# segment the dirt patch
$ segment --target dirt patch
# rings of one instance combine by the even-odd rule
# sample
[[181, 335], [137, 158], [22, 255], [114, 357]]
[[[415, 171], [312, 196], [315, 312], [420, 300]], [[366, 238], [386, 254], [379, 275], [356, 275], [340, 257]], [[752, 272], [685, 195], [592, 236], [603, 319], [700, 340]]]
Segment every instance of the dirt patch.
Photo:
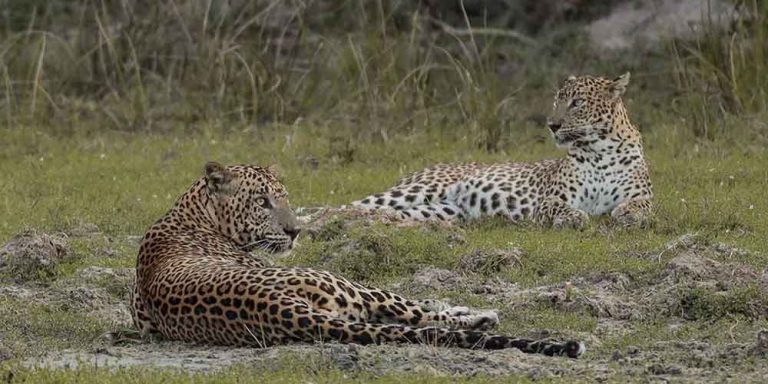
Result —
[[[680, 319], [685, 320], [715, 320], [723, 316], [742, 315], [754, 320], [768, 317], [768, 285], [766, 281], [766, 271], [757, 271], [746, 265], [737, 262], [721, 261], [734, 252], [743, 252], [718, 244], [708, 244], [695, 236], [687, 235], [675, 240], [656, 253], [646, 255], [651, 260], [669, 259], [663, 269], [640, 276], [631, 276], [620, 273], [606, 273], [576, 277], [572, 281], [528, 288], [504, 280], [471, 278], [466, 275], [460, 286], [490, 302], [493, 307], [502, 308], [508, 313], [539, 307], [549, 307], [559, 311], [590, 316], [617, 327], [624, 327], [630, 322]], [[425, 287], [444, 288], [435, 284], [424, 284]]]
[[90, 266], [79, 270], [76, 272], [75, 276], [83, 281], [92, 283], [107, 280], [111, 281], [118, 285], [123, 285], [125, 286], [129, 285], [135, 274], [134, 268], [110, 268], [94, 266]]
[[51, 235], [30, 231], [15, 236], [0, 249], [0, 273], [19, 283], [31, 280], [49, 278], [55, 275], [55, 266], [71, 254], [66, 242], [66, 237], [62, 235]]
[[712, 273], [720, 268], [721, 263], [701, 255], [691, 250], [687, 250], [670, 260], [665, 271], [667, 275], [675, 279], [681, 280], [690, 278], [695, 279], [702, 279], [710, 277]]
[[101, 347], [89, 352], [69, 350], [51, 353], [42, 358], [25, 362], [26, 366], [61, 368], [90, 367], [94, 366], [107, 367], [150, 366], [204, 372], [226, 369], [231, 365], [245, 364], [252, 366], [275, 367], [291, 357], [298, 359], [308, 368], [327, 369], [332, 368], [348, 371], [380, 374], [396, 372], [414, 372], [442, 376], [462, 375], [467, 376], [486, 375], [522, 374], [535, 378], [542, 378], [571, 375], [586, 368], [587, 364], [581, 361], [525, 354], [517, 350], [490, 351], [475, 351], [433, 347], [426, 345], [390, 345], [370, 346], [342, 345], [330, 343], [311, 345], [290, 345], [264, 349], [200, 346], [171, 342], [164, 343]]
[[131, 319], [127, 301], [129, 288], [132, 281], [133, 270], [129, 268], [115, 269], [100, 267], [87, 267], [76, 272], [75, 276], [58, 281], [54, 284], [42, 285], [8, 285], [0, 286], [0, 299], [9, 299], [30, 304], [43, 306], [57, 310], [79, 312], [118, 326], [127, 326], [131, 324]]
[[434, 376], [522, 375], [534, 380], [558, 377], [576, 378], [588, 381], [603, 381], [619, 377], [631, 377], [663, 381], [717, 381], [738, 376], [740, 380], [759, 380], [767, 371], [763, 368], [736, 371], [723, 368], [742, 360], [764, 356], [764, 341], [766, 332], [761, 332], [754, 343], [733, 343], [718, 347], [705, 342], [662, 341], [642, 350], [636, 347], [623, 348], [602, 359], [587, 358], [576, 360], [527, 354], [517, 350], [479, 351], [434, 347], [427, 345], [390, 345], [370, 346], [342, 345], [331, 343], [308, 345], [291, 345], [260, 349], [193, 345], [174, 342], [144, 343], [127, 346], [103, 346], [90, 351], [67, 350], [51, 352], [42, 358], [24, 361], [24, 365], [34, 367], [67, 368], [148, 366], [194, 372], [208, 372], [227, 369], [235, 364], [274, 369], [291, 360], [298, 361], [303, 368], [311, 370], [338, 369], [343, 371], [382, 374], [396, 372], [422, 373]]
[[[457, 294], [474, 296], [482, 305], [500, 309], [501, 319], [520, 318], [520, 314], [565, 313], [596, 320], [598, 326], [585, 332], [564, 328], [527, 331], [518, 336], [533, 338], [576, 338], [586, 343], [588, 351], [581, 360], [573, 360], [525, 354], [516, 350], [492, 351], [474, 351], [418, 345], [357, 346], [328, 343], [312, 345], [293, 345], [262, 349], [219, 347], [170, 342], [143, 342], [115, 345], [106, 339], [97, 339], [84, 349], [51, 351], [45, 356], [24, 361], [25, 366], [68, 367], [109, 367], [148, 366], [206, 372], [222, 369], [238, 364], [273, 369], [292, 359], [309, 368], [319, 370], [333, 368], [345, 371], [374, 373], [415, 372], [440, 376], [461, 376], [518, 374], [534, 379], [565, 377], [588, 381], [616, 380], [622, 378], [665, 381], [717, 381], [735, 377], [745, 381], [762, 379], [768, 368], [745, 362], [768, 356], [768, 332], [749, 327], [754, 336], [751, 342], [695, 341], [640, 341], [640, 346], [615, 346], [616, 340], [634, 335], [639, 325], [662, 324], [670, 330], [734, 315], [753, 320], [768, 317], [768, 302], [759, 298], [768, 296], [768, 270], [758, 271], [733, 261], [745, 251], [721, 244], [709, 244], [694, 233], [680, 237], [653, 252], [638, 256], [661, 264], [659, 268], [638, 277], [616, 272], [573, 277], [571, 281], [532, 287], [526, 287], [503, 279], [503, 270], [517, 267], [525, 262], [525, 252], [519, 249], [479, 250], [460, 257], [454, 269], [423, 267], [389, 288], [416, 297], [446, 300], [434, 295]], [[71, 277], [57, 280], [47, 288], [36, 285], [0, 285], [0, 296], [80, 312], [115, 324], [115, 329], [130, 325], [126, 292], [133, 276], [133, 268], [117, 269], [86, 266]], [[315, 235], [341, 240], [340, 246], [354, 247], [358, 258], [366, 248], [358, 240], [347, 245], [349, 224], [327, 220]], [[457, 238], [445, 240], [462, 243], [461, 231], [456, 231]]]
[[464, 278], [456, 272], [450, 270], [431, 267], [427, 267], [418, 271], [414, 274], [410, 283], [410, 291], [422, 292], [430, 290], [450, 290], [455, 289], [464, 283]]

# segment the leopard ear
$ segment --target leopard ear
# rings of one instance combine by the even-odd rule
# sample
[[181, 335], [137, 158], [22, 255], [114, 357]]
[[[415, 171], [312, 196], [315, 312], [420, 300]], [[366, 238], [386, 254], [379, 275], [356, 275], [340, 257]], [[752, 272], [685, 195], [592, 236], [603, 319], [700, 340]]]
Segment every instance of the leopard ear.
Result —
[[271, 164], [265, 169], [270, 173], [276, 178], [280, 178], [281, 171], [279, 166], [278, 165], [273, 163], [274, 164]]
[[232, 178], [232, 174], [222, 165], [216, 162], [208, 162], [205, 166], [205, 175], [208, 188], [211, 193], [218, 193], [227, 190], [226, 187]]
[[625, 92], [630, 80], [630, 73], [626, 71], [626, 73], [612, 80], [608, 87], [608, 90], [612, 98], [617, 99], [621, 97]]

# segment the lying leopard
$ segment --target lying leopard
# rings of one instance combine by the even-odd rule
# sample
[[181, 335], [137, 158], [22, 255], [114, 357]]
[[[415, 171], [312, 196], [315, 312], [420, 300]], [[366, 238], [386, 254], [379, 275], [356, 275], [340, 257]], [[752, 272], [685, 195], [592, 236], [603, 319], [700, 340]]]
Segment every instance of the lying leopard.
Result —
[[369, 288], [324, 271], [311, 269], [268, 266], [249, 252], [259, 248], [272, 251], [283, 251], [292, 247], [299, 230], [298, 223], [289, 206], [286, 189], [269, 169], [253, 166], [223, 166], [210, 162], [205, 168], [205, 175], [194, 183], [177, 201], [168, 213], [151, 226], [141, 242], [136, 267], [136, 284], [132, 297], [133, 320], [142, 335], [157, 333], [168, 339], [229, 345], [261, 347], [292, 342], [334, 341], [367, 345], [394, 342], [488, 349], [517, 348], [525, 352], [577, 357], [585, 351], [583, 344], [573, 341], [558, 343], [542, 340], [531, 340], [487, 333], [486, 329], [499, 322], [495, 312], [471, 313], [466, 307], [450, 307], [439, 301], [413, 301], [384, 290]]
[[436, 165], [402, 179], [391, 189], [354, 202], [352, 206], [385, 210], [396, 214], [400, 219], [449, 221], [495, 215], [504, 217], [514, 222], [526, 219], [557, 227], [582, 227], [591, 215], [609, 214], [620, 225], [636, 225], [646, 222], [652, 207], [652, 188], [639, 131], [630, 123], [622, 98], [631, 76], [627, 73], [613, 80], [591, 76], [569, 77], [556, 93], [552, 114], [548, 120], [548, 126], [558, 146], [569, 150], [566, 158], [526, 163]]

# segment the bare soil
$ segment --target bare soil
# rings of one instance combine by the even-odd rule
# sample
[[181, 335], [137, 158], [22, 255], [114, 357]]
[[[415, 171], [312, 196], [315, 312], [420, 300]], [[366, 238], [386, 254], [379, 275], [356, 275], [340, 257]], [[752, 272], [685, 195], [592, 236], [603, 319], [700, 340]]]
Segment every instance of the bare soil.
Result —
[[[628, 256], [659, 259], [671, 257], [659, 271], [649, 276], [636, 277], [618, 273], [573, 277], [572, 281], [536, 287], [524, 287], [489, 276], [486, 269], [513, 268], [525, 257], [525, 250], [512, 249], [466, 255], [457, 270], [426, 267], [389, 287], [410, 294], [456, 291], [481, 297], [499, 310], [502, 318], [520, 311], [534, 311], [542, 308], [596, 318], [597, 328], [579, 335], [588, 347], [586, 355], [578, 360], [524, 354], [516, 350], [494, 351], [475, 351], [433, 347], [429, 345], [401, 345], [363, 346], [320, 343], [313, 345], [292, 345], [261, 349], [197, 345], [165, 341], [139, 341], [116, 337], [121, 329], [131, 327], [125, 295], [103, 285], [106, 280], [128, 291], [133, 274], [132, 270], [88, 266], [80, 269], [72, 276], [60, 279], [54, 284], [36, 284], [5, 279], [0, 286], [0, 298], [22, 299], [33, 303], [59, 305], [114, 324], [116, 332], [97, 337], [94, 343], [76, 349], [52, 350], [37, 356], [21, 356], [24, 365], [63, 368], [91, 366], [108, 367], [144, 366], [165, 367], [190, 371], [213, 371], [240, 364], [269, 367], [294, 357], [319, 368], [334, 367], [344, 371], [389, 372], [420, 372], [438, 375], [520, 374], [533, 378], [563, 377], [593, 381], [615, 380], [625, 377], [654, 381], [758, 381], [768, 374], [768, 333], [756, 328], [751, 342], [692, 340], [657, 339], [642, 346], [611, 346], [610, 341], [634, 331], [643, 324], [660, 322], [670, 329], [699, 321], [717, 321], [690, 294], [692, 288], [708, 292], [716, 298], [743, 287], [755, 287], [763, 297], [768, 293], [768, 271], [758, 271], [745, 265], [714, 260], [720, 256], [745, 252], [722, 244], [704, 244], [693, 234], [682, 237], [654, 252]], [[746, 307], [757, 318], [764, 318], [768, 312], [764, 301], [752, 300]], [[557, 330], [544, 329], [521, 336], [561, 338]], [[45, 243], [40, 254], [53, 255], [45, 234], [38, 239], [29, 239], [32, 244]], [[0, 341], [0, 360], [13, 357]], [[42, 262], [37, 264], [46, 271], [50, 264]], [[66, 254], [65, 245], [58, 250]]]

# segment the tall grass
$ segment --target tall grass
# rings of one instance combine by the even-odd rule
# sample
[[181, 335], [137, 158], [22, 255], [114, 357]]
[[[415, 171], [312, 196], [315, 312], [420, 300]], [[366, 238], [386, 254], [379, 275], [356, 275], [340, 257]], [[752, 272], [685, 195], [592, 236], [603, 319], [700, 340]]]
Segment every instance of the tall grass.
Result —
[[[694, 38], [674, 41], [667, 55], [644, 58], [631, 52], [620, 54], [620, 60], [600, 58], [585, 42], [584, 33], [568, 23], [547, 22], [548, 27], [532, 38], [499, 22], [466, 10], [464, 1], [452, 16], [438, 19], [440, 3], [387, 0], [322, 1], [236, 0], [227, 2], [162, 0], [157, 2], [102, 0], [46, 1], [0, 0], [8, 11], [0, 21], [0, 127], [34, 127], [58, 134], [106, 129], [133, 132], [156, 132], [212, 126], [253, 133], [274, 132], [289, 136], [306, 121], [328, 140], [341, 161], [353, 161], [357, 141], [387, 142], [394, 136], [407, 136], [437, 129], [491, 152], [502, 149], [530, 122], [540, 128], [555, 84], [566, 75], [584, 73], [608, 75], [659, 67], [663, 85], [650, 84], [644, 93], [669, 90], [669, 82], [677, 92], [676, 112], [687, 119], [694, 135], [713, 138], [724, 115], [757, 113], [766, 108], [768, 23], [766, 3], [756, 0], [737, 0], [735, 15], [712, 15]], [[658, 61], [647, 67], [644, 60]]]
[[[488, 72], [493, 50], [484, 50], [471, 33], [458, 36], [451, 32], [435, 35], [424, 21], [423, 10], [417, 6], [390, 1], [360, 2], [211, 1], [191, 2], [88, 1], [27, 3], [20, 0], [7, 0], [10, 15], [0, 33], [0, 70], [4, 87], [0, 101], [0, 115], [6, 125], [49, 125], [65, 131], [87, 120], [107, 121], [108, 128], [120, 130], [162, 130], [176, 125], [216, 120], [245, 127], [257, 128], [268, 124], [291, 124], [298, 119], [317, 118], [333, 122], [355, 138], [387, 140], [392, 134], [411, 133], [435, 123], [433, 115], [448, 115], [457, 110], [450, 122], [476, 121], [480, 130], [498, 127], [497, 110], [508, 95]], [[500, 134], [491, 131], [482, 143], [492, 149]]]
[[673, 41], [671, 47], [677, 87], [684, 93], [681, 110], [689, 114], [691, 130], [698, 136], [712, 138], [720, 133], [717, 127], [721, 126], [719, 120], [727, 114], [753, 114], [765, 111], [768, 106], [768, 34], [768, 2], [756, 0], [736, 0], [733, 13], [724, 15], [717, 15], [710, 11], [706, 14], [705, 22], [693, 39]]
[[[24, 30], [15, 30], [13, 24], [7, 25], [0, 49], [0, 68], [5, 76], [6, 90], [2, 106], [9, 123], [30, 122], [45, 123], [46, 119], [97, 114], [118, 129], [152, 128], [153, 122], [167, 120], [191, 121], [223, 117], [249, 123], [264, 119], [285, 119], [296, 113], [296, 100], [306, 99], [313, 92], [306, 73], [314, 68], [294, 62], [298, 59], [296, 45], [302, 43], [302, 8], [280, 7], [281, 2], [183, 2], [170, 1], [145, 3], [136, 1], [123, 2], [105, 1], [74, 1], [67, 7], [69, 17], [52, 14], [58, 2], [42, 3], [31, 10]], [[10, 1], [11, 12], [21, 7], [17, 1]], [[269, 23], [278, 19], [285, 24]]]

